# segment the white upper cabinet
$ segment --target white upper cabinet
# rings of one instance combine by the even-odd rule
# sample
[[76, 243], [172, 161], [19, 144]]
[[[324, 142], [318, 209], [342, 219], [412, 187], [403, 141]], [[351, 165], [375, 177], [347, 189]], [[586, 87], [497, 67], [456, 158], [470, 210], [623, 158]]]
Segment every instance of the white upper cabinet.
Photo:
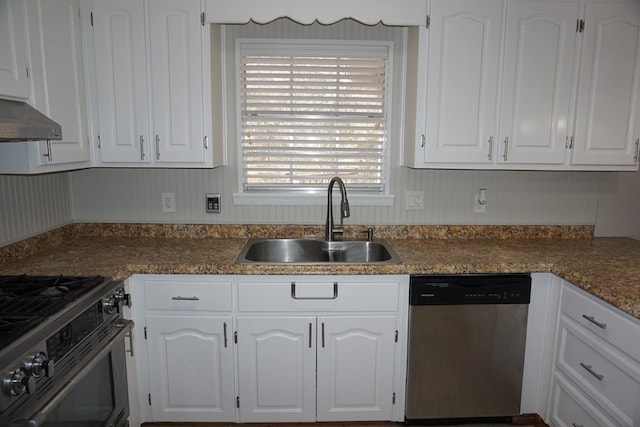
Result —
[[150, 67], [152, 87], [151, 98], [155, 163], [206, 163], [205, 155], [212, 157], [204, 134], [203, 93], [203, 55], [202, 48], [203, 26], [200, 21], [201, 12], [200, 1], [150, 0], [149, 5]]
[[30, 88], [29, 73], [27, 69], [28, 59], [28, 47], [25, 0], [0, 0], [0, 96], [26, 99], [30, 98]]
[[640, 135], [639, 88], [640, 81], [640, 3], [520, 0], [431, 0], [429, 26], [410, 31], [409, 44], [410, 54], [424, 55], [427, 59], [415, 61], [416, 75], [409, 74], [410, 89], [418, 92], [417, 97], [407, 96], [407, 111], [417, 110], [416, 120], [406, 120], [407, 142], [405, 149], [405, 165], [418, 168], [576, 170], [637, 170]]
[[82, 163], [82, 167], [89, 167], [90, 151], [88, 136], [87, 98], [85, 87], [85, 65], [80, 8], [82, 0], [28, 0], [29, 9], [34, 89], [33, 105], [39, 110], [61, 125], [64, 137], [61, 141], [42, 142], [38, 144], [38, 164], [43, 165], [74, 163]]
[[142, 0], [132, 1], [117, 0], [108, 2], [93, 1], [94, 28], [96, 104], [96, 138], [99, 149], [95, 157], [98, 166], [126, 166], [211, 167], [220, 163], [220, 159], [214, 160], [210, 140], [211, 120], [209, 71], [210, 51], [209, 26], [201, 23], [201, 4], [199, 0]]
[[549, 164], [562, 165], [565, 161], [567, 140], [571, 115], [573, 110], [572, 93], [575, 71], [575, 55], [578, 36], [576, 30], [579, 13], [579, 3], [574, 1], [568, 2], [542, 2], [533, 0], [517, 0], [508, 2], [504, 46], [504, 60], [499, 131], [497, 135], [497, 161], [501, 163], [518, 164]]
[[346, 18], [351, 18], [368, 25], [376, 24], [382, 22], [388, 25], [424, 25], [427, 12], [427, 0], [402, 0], [398, 2], [382, 0], [378, 1], [364, 0], [326, 0], [315, 2], [292, 0], [205, 0], [206, 22], [217, 23], [243, 24], [252, 20], [259, 23], [267, 23], [281, 17], [287, 17], [303, 24], [310, 24], [316, 21], [325, 24], [334, 23]]
[[625, 166], [632, 170], [638, 169], [638, 143], [640, 136], [640, 2], [627, 4], [609, 3], [586, 3], [586, 9], [579, 95], [572, 163], [578, 165], [599, 165], [604, 164]]
[[431, 4], [431, 24], [429, 30], [427, 73], [426, 130], [424, 144], [424, 162], [429, 163], [488, 163], [492, 162], [491, 141], [495, 136], [498, 79], [502, 17], [502, 0], [434, 0]]
[[92, 11], [94, 19], [93, 28], [94, 33], [96, 85], [97, 93], [97, 112], [99, 123], [99, 150], [98, 155], [100, 163], [148, 163], [151, 159], [149, 144], [149, 116], [146, 59], [144, 5], [142, 1], [112, 0], [108, 2], [95, 0]]
[[91, 155], [88, 134], [87, 94], [85, 88], [85, 66], [81, 6], [82, 0], [26, 0], [27, 9], [31, 66], [32, 92], [28, 100], [31, 105], [61, 125], [63, 139], [54, 141], [17, 142], [6, 144], [0, 144], [0, 173], [33, 174], [76, 169], [89, 167]]

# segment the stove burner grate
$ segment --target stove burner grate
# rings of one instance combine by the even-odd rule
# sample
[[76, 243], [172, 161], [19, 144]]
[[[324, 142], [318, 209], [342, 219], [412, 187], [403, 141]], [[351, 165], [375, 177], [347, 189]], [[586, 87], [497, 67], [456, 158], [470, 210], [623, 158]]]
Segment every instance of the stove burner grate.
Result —
[[104, 281], [102, 276], [83, 277], [71, 276], [35, 276], [21, 275], [19, 276], [0, 276], [0, 347], [5, 346], [42, 322], [48, 317], [63, 309], [67, 305], [78, 298], [90, 289]]

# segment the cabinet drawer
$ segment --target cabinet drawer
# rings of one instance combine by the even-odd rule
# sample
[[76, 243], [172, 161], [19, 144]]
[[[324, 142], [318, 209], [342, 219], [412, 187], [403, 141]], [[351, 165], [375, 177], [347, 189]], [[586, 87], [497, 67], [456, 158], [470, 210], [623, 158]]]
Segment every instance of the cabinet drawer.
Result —
[[551, 416], [552, 425], [565, 426], [598, 427], [609, 426], [613, 427], [619, 425], [601, 412], [584, 396], [566, 380], [560, 375], [556, 373], [553, 389], [553, 408]]
[[564, 371], [567, 376], [577, 384], [623, 426], [634, 427], [634, 413], [640, 401], [640, 366], [623, 357], [608, 344], [588, 333], [578, 326], [571, 325], [564, 316], [560, 324], [558, 360], [558, 366]]
[[562, 312], [598, 336], [602, 338], [636, 360], [640, 361], [640, 322], [637, 323], [621, 314], [612, 306], [598, 300], [573, 286], [563, 285], [561, 308]]
[[147, 309], [168, 310], [232, 311], [232, 298], [231, 283], [219, 282], [204, 282], [190, 281], [186, 282], [170, 281], [172, 282], [148, 280], [145, 283], [145, 305]]
[[261, 312], [274, 311], [398, 311], [398, 294], [399, 286], [398, 282], [372, 283], [355, 283], [327, 280], [294, 280], [286, 282], [239, 282], [238, 287], [238, 307], [240, 311], [256, 311]]

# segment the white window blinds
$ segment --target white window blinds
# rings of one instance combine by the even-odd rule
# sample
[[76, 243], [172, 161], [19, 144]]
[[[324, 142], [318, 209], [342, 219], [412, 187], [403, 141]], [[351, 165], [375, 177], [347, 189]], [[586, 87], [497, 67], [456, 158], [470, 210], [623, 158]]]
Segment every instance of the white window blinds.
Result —
[[384, 192], [388, 132], [387, 117], [389, 43], [336, 44], [332, 42], [238, 40], [239, 64], [239, 92], [241, 119], [241, 157], [244, 192], [267, 190], [306, 190], [325, 187], [333, 176], [339, 176], [349, 185], [350, 191]]

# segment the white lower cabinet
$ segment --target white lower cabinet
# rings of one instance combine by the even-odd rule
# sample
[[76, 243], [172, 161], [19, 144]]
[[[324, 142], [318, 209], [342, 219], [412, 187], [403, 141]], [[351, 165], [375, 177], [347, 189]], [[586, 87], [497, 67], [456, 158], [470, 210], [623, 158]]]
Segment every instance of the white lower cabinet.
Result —
[[242, 317], [238, 318], [239, 390], [240, 418], [241, 422], [303, 422], [326, 421], [390, 420], [393, 397], [393, 365], [396, 324], [396, 318], [392, 316], [354, 316], [303, 317], [292, 316], [288, 317]]
[[167, 422], [231, 422], [235, 420], [234, 353], [232, 335], [232, 303], [230, 282], [200, 278], [196, 276], [141, 276], [140, 280], [135, 280], [131, 290], [136, 315], [134, 321], [138, 333], [133, 335], [145, 338], [137, 341], [137, 363], [142, 421]]
[[240, 417], [241, 422], [315, 422], [315, 394], [316, 359], [314, 342], [316, 322], [314, 317], [242, 317], [238, 319], [238, 362]]
[[393, 367], [396, 327], [396, 316], [391, 316], [318, 317], [319, 333], [317, 347], [317, 421], [370, 420], [375, 419], [390, 420], [393, 403]]
[[154, 356], [149, 358], [150, 386], [152, 393], [152, 413], [154, 421], [179, 421], [234, 420], [233, 401], [231, 392], [233, 385], [233, 362], [231, 344], [225, 333], [231, 327], [231, 317], [164, 315], [147, 316], [148, 350]]
[[353, 276], [271, 277], [245, 278], [238, 283], [238, 308], [237, 331], [238, 336], [239, 420], [245, 422], [373, 421], [394, 419], [394, 402], [399, 403], [397, 397], [404, 389], [395, 361], [401, 345], [398, 338], [400, 328], [406, 331], [404, 318], [400, 310], [401, 278], [397, 276]]
[[631, 427], [640, 425], [640, 322], [624, 314], [580, 290], [571, 284], [563, 282], [557, 337], [555, 369], [550, 419], [553, 426], [618, 426]]
[[127, 282], [133, 301], [131, 316], [135, 322], [134, 337], [136, 396], [130, 399], [133, 424], [148, 422], [241, 422], [399, 421], [404, 420], [404, 400], [408, 298], [408, 276], [218, 276], [196, 275], [135, 275]]

